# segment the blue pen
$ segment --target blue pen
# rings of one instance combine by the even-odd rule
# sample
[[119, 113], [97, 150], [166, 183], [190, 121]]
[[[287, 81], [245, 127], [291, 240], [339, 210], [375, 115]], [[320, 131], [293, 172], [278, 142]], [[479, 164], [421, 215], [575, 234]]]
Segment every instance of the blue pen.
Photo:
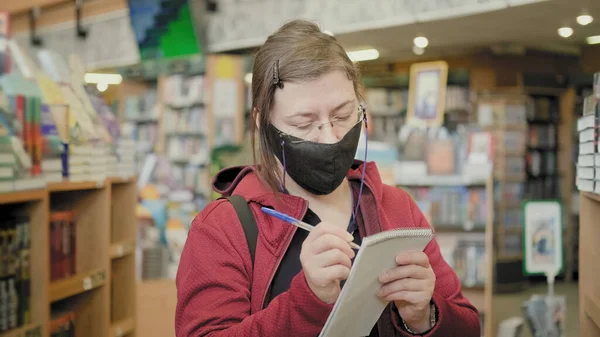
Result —
[[[262, 207], [261, 210], [265, 213], [274, 217], [303, 229], [309, 232], [315, 227], [311, 225], [302, 221], [296, 219], [288, 215], [274, 210], [266, 207]], [[360, 249], [360, 246], [353, 242], [349, 242], [350, 246], [355, 249]]]

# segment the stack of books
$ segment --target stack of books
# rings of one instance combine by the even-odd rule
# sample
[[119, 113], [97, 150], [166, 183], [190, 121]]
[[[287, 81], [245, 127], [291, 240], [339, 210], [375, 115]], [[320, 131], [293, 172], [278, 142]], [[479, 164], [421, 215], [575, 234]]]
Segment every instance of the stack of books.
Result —
[[136, 164], [136, 156], [137, 144], [135, 140], [122, 138], [117, 141], [117, 147], [116, 149], [118, 161], [116, 165], [116, 176], [124, 177], [128, 177], [135, 176], [137, 172], [138, 168]]
[[58, 133], [53, 117], [51, 109], [65, 108], [61, 106], [51, 106], [43, 103], [41, 114], [41, 128], [43, 144], [42, 149], [42, 173], [46, 183], [50, 183], [61, 182], [63, 179], [63, 168], [62, 157], [64, 149], [63, 143]]
[[579, 153], [577, 163], [577, 186], [580, 191], [600, 193], [600, 150], [598, 146], [598, 129], [600, 122], [600, 73], [596, 73], [594, 77], [594, 94], [586, 97], [584, 101], [583, 116], [578, 119], [577, 124], [577, 130], [579, 133]]
[[0, 221], [0, 333], [17, 328], [27, 324], [31, 323], [31, 300], [30, 277], [31, 273], [29, 260], [31, 244], [30, 235], [30, 224], [29, 217], [25, 214], [13, 214], [9, 215], [3, 215]]
[[[45, 187], [45, 182], [41, 177], [41, 157], [42, 149], [40, 125], [32, 122], [35, 118], [33, 113], [36, 103], [35, 99], [29, 100], [23, 95], [9, 95], [5, 90], [7, 81], [4, 75], [0, 80], [0, 193], [22, 190], [41, 188]], [[25, 113], [25, 104], [28, 100], [30, 103], [27, 109], [29, 113]], [[15, 89], [9, 86], [10, 91]]]
[[49, 250], [51, 268], [50, 269], [50, 279], [53, 281], [69, 277], [76, 273], [76, 232], [75, 213], [71, 211], [55, 211], [50, 214], [50, 252]]

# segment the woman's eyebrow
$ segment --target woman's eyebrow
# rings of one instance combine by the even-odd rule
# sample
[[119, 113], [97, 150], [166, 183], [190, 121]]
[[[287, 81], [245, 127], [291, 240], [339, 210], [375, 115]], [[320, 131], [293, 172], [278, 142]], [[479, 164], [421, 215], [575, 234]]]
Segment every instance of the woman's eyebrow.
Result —
[[[317, 112], [309, 111], [298, 111], [288, 116], [288, 118], [301, 117], [309, 117], [313, 116], [317, 114]], [[331, 113], [334, 113], [338, 111], [354, 101], [353, 99], [349, 99], [349, 100], [343, 102], [339, 104], [331, 110]]]

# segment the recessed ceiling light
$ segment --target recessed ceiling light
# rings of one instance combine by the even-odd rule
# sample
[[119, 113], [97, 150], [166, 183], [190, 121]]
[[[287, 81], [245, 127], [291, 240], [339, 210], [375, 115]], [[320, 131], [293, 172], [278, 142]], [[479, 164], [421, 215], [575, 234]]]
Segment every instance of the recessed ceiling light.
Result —
[[421, 48], [425, 48], [427, 47], [429, 42], [427, 38], [423, 36], [418, 36], [413, 39], [413, 42], [415, 46]]
[[579, 15], [576, 19], [577, 23], [583, 26], [590, 24], [592, 21], [593, 23], [593, 18], [591, 15], [587, 14], [581, 14], [583, 15]]
[[372, 60], [376, 59], [379, 57], [379, 53], [377, 49], [366, 49], [364, 50], [352, 51], [347, 53], [350, 59], [354, 62], [358, 62]]
[[558, 33], [561, 37], [566, 38], [567, 38], [573, 35], [573, 29], [569, 27], [562, 27], [558, 29]]
[[414, 54], [419, 55], [423, 55], [425, 50], [424, 48], [419, 47], [415, 45], [412, 49]]
[[594, 44], [600, 44], [600, 35], [595, 35], [597, 36], [590, 36], [586, 38], [586, 42], [591, 45]]

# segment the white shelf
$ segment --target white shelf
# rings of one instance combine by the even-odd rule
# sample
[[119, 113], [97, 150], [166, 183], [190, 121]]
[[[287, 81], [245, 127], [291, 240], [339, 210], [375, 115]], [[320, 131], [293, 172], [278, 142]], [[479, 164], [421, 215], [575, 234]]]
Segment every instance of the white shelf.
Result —
[[406, 176], [396, 179], [396, 185], [401, 186], [483, 186], [487, 183], [485, 179], [477, 179], [472, 177], [459, 175], [450, 175], [448, 176]]

